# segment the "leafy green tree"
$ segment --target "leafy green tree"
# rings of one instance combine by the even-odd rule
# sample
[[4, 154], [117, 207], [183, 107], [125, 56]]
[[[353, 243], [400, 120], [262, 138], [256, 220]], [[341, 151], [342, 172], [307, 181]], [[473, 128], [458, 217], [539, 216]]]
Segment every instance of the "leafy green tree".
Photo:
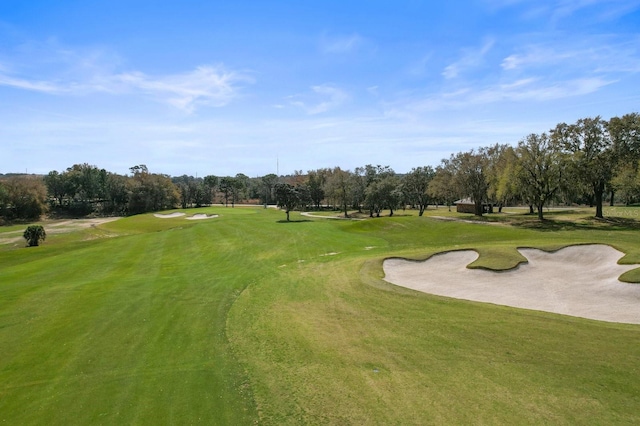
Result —
[[526, 197], [532, 204], [536, 206], [538, 218], [543, 221], [543, 209], [561, 187], [564, 177], [563, 170], [564, 166], [560, 146], [545, 133], [539, 134], [530, 134], [523, 140], [519, 142], [517, 149], [518, 163], [519, 167], [517, 177], [520, 182]]
[[422, 216], [430, 200], [428, 189], [429, 185], [435, 174], [435, 172], [431, 166], [414, 168], [402, 178], [402, 187], [405, 195], [408, 201], [419, 209], [419, 216]]
[[206, 204], [213, 204], [215, 196], [215, 192], [218, 187], [219, 181], [219, 177], [212, 175], [205, 176], [203, 181], [204, 183], [204, 187], [206, 199]]
[[365, 193], [367, 184], [365, 174], [365, 167], [357, 167], [351, 175], [352, 199], [352, 203], [354, 208], [358, 209], [358, 213], [362, 213], [362, 209], [364, 204], [366, 195]]
[[496, 144], [479, 149], [479, 153], [485, 157], [487, 161], [486, 170], [486, 177], [488, 186], [487, 193], [487, 199], [498, 206], [499, 212], [501, 212], [504, 205], [512, 201], [516, 195], [515, 191], [517, 184], [514, 172], [515, 164], [517, 160], [514, 148], [510, 145], [506, 144]]
[[236, 185], [234, 177], [226, 176], [221, 178], [220, 177], [219, 186], [219, 191], [223, 194], [225, 207], [228, 207], [228, 202], [231, 197], [232, 199], [235, 184]]
[[395, 176], [395, 173], [391, 167], [379, 165], [375, 166], [368, 164], [362, 170], [362, 177], [364, 181], [364, 196], [363, 203], [369, 211], [369, 216], [373, 218], [374, 212], [378, 218], [382, 209], [385, 208], [385, 203], [389, 200], [384, 197], [384, 190], [379, 184], [380, 181], [389, 176]]
[[263, 204], [272, 204], [274, 196], [274, 187], [278, 181], [278, 176], [272, 173], [264, 176], [261, 179], [262, 194], [261, 196]]
[[127, 188], [127, 182], [128, 178], [124, 176], [108, 172], [105, 187], [105, 202], [103, 208], [103, 212], [110, 214], [124, 214], [127, 212], [127, 208], [129, 197], [129, 192]]
[[57, 200], [58, 206], [62, 206], [64, 200], [67, 195], [68, 184], [65, 173], [61, 174], [55, 170], [50, 172], [44, 177], [44, 181], [47, 187], [48, 194], [56, 200]]
[[290, 222], [290, 211], [294, 209], [301, 204], [301, 195], [299, 189], [287, 183], [277, 183], [274, 188], [274, 190], [277, 206], [284, 209], [286, 214], [286, 220]]
[[246, 175], [242, 173], [238, 173], [234, 178], [232, 188], [232, 207], [236, 203], [240, 201], [246, 200], [249, 187], [250, 178]]
[[351, 172], [347, 170], [343, 170], [339, 167], [335, 167], [331, 172], [327, 178], [326, 189], [326, 193], [328, 197], [334, 200], [335, 204], [340, 206], [345, 218], [348, 217], [348, 207], [351, 203], [352, 199], [352, 187]]
[[9, 219], [37, 219], [47, 211], [47, 193], [46, 186], [41, 178], [34, 176], [25, 176], [15, 176], [8, 179], [4, 182], [4, 187], [6, 191], [6, 217]]
[[172, 208], [178, 204], [179, 198], [179, 194], [175, 185], [167, 175], [149, 173], [146, 166], [142, 165], [130, 168], [133, 174], [132, 178], [128, 181], [130, 196], [128, 209], [129, 213], [134, 214], [153, 211], [157, 211]]
[[613, 189], [620, 197], [627, 206], [640, 199], [640, 169], [637, 161], [635, 164], [625, 161], [618, 166], [611, 183]]
[[449, 163], [452, 169], [454, 178], [453, 182], [459, 193], [471, 198], [474, 203], [474, 214], [481, 217], [483, 213], [483, 204], [487, 198], [487, 193], [489, 185], [487, 179], [487, 157], [481, 152], [472, 151], [462, 152], [451, 156]]
[[4, 184], [0, 180], [0, 218], [4, 218], [8, 216], [9, 196], [7, 189], [6, 189]]
[[28, 246], [32, 247], [33, 246], [39, 246], [40, 242], [44, 241], [46, 238], [46, 233], [44, 227], [40, 225], [29, 225], [22, 235], [27, 240]]
[[443, 160], [441, 165], [437, 166], [432, 180], [429, 183], [428, 192], [432, 198], [438, 200], [447, 206], [449, 211], [451, 211], [451, 206], [455, 200], [459, 197], [455, 186], [454, 179], [455, 177], [452, 168], [447, 160]]
[[559, 124], [552, 131], [552, 137], [563, 149], [567, 156], [569, 170], [577, 180], [582, 181], [590, 190], [590, 194], [593, 198], [596, 209], [595, 217], [603, 218], [603, 195], [612, 178], [615, 169], [616, 157], [607, 127], [607, 122], [598, 117], [581, 119], [571, 126], [564, 123]]
[[[614, 193], [617, 192], [621, 193], [627, 204], [634, 197], [635, 187], [635, 179], [632, 177], [637, 174], [640, 160], [640, 115], [636, 112], [619, 117], [612, 117], [607, 124], [608, 131], [611, 138], [612, 146], [616, 159], [616, 167], [614, 171], [614, 176], [611, 185], [611, 196], [610, 201], [612, 206], [614, 203]], [[625, 183], [631, 185], [628, 189], [625, 185]]]
[[326, 185], [328, 172], [327, 169], [320, 169], [308, 171], [306, 184], [309, 189], [309, 191], [312, 202], [316, 209], [320, 209], [322, 202], [325, 197], [325, 187]]

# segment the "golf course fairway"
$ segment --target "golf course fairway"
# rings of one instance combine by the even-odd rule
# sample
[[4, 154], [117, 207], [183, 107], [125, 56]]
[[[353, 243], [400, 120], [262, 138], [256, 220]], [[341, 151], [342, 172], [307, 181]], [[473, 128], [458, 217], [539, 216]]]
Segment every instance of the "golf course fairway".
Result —
[[[293, 212], [288, 223], [282, 211], [254, 207], [183, 209], [184, 215], [138, 215], [50, 236], [41, 246], [28, 248], [8, 236], [27, 226], [0, 228], [0, 284], [0, 423], [9, 425], [164, 424], [356, 424], [640, 424], [640, 325], [608, 322], [432, 295], [398, 287], [383, 280], [383, 260], [391, 257], [422, 259], [444, 251], [474, 249], [480, 256], [470, 267], [511, 270], [523, 260], [516, 248], [527, 247], [554, 250], [577, 244], [605, 244], [625, 253], [620, 263], [633, 264], [640, 262], [640, 226], [631, 207], [605, 210], [608, 221], [594, 221], [590, 210], [549, 213], [545, 224], [521, 214], [493, 215], [479, 223], [443, 220], [434, 216], [469, 217], [431, 208], [422, 218], [410, 210], [395, 216], [355, 221], [312, 218]], [[630, 270], [623, 279], [639, 282], [638, 270]], [[197, 215], [208, 220], [186, 220]]]

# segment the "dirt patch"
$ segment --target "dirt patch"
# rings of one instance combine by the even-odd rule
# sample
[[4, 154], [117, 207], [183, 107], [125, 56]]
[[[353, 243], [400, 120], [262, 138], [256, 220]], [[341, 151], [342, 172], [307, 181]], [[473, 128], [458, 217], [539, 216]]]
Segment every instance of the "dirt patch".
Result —
[[[84, 229], [97, 226], [101, 224], [111, 222], [120, 219], [120, 217], [109, 217], [105, 218], [74, 219], [46, 222], [43, 224], [47, 236], [52, 235], [70, 233], [77, 230]], [[5, 232], [0, 234], [0, 245], [13, 244], [25, 241], [23, 237], [24, 230]], [[24, 225], [26, 230], [28, 225]]]

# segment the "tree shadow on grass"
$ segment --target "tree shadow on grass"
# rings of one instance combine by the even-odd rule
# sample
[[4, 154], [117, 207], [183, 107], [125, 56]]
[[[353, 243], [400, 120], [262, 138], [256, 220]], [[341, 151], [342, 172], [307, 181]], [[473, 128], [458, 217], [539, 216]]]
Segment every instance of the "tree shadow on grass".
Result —
[[308, 219], [290, 220], [288, 221], [285, 219], [281, 220], [279, 220], [275, 223], [300, 223], [309, 222], [313, 222], [313, 221]]
[[602, 219], [593, 217], [587, 217], [574, 220], [557, 220], [546, 218], [542, 221], [535, 219], [511, 222], [513, 226], [523, 228], [549, 232], [583, 230], [602, 230], [613, 231], [640, 230], [640, 221], [628, 218], [612, 217], [606, 217]]

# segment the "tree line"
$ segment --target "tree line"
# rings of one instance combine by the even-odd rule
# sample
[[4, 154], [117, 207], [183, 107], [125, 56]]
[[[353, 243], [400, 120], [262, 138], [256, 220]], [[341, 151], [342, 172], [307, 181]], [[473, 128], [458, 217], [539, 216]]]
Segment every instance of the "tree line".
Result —
[[87, 164], [76, 164], [61, 172], [53, 171], [44, 176], [15, 175], [0, 177], [0, 217], [6, 220], [33, 219], [48, 211], [77, 215], [129, 215], [178, 207], [187, 208], [221, 203], [226, 206], [249, 200], [263, 204], [276, 204], [284, 209], [288, 220], [290, 210], [330, 208], [340, 209], [346, 217], [352, 209], [375, 218], [384, 210], [393, 215], [395, 210], [409, 206], [422, 215], [429, 204], [444, 204], [450, 206], [458, 199], [468, 198], [473, 202], [475, 214], [481, 216], [487, 203], [500, 209], [506, 205], [526, 205], [542, 220], [545, 206], [552, 202], [566, 204], [588, 204], [596, 207], [596, 217], [603, 217], [603, 204], [607, 199], [612, 206], [616, 198], [628, 205], [640, 201], [640, 114], [630, 113], [607, 121], [599, 117], [581, 119], [572, 124], [560, 123], [546, 133], [528, 135], [515, 145], [498, 144], [453, 154], [435, 167], [427, 166], [416, 167], [404, 174], [398, 174], [390, 166], [368, 165], [345, 171], [339, 167], [317, 169], [286, 176], [268, 175], [252, 178], [239, 172], [236, 176], [174, 177], [150, 172], [144, 164], [131, 167], [130, 174], [121, 175]]
[[286, 211], [311, 205], [318, 206], [318, 200], [323, 199], [343, 209], [346, 217], [348, 207], [361, 211], [366, 208], [370, 216], [378, 216], [383, 208], [392, 212], [402, 205], [416, 208], [421, 216], [428, 204], [444, 204], [450, 206], [457, 200], [467, 198], [474, 203], [474, 214], [482, 217], [486, 203], [499, 209], [506, 205], [528, 205], [531, 214], [537, 213], [539, 219], [544, 220], [544, 207], [552, 203], [570, 205], [575, 203], [595, 206], [595, 217], [603, 218], [603, 202], [607, 199], [612, 206], [617, 196], [625, 205], [640, 201], [640, 114], [630, 113], [607, 121], [600, 117], [580, 119], [572, 124], [560, 123], [546, 133], [528, 135], [515, 145], [498, 144], [453, 154], [434, 168], [427, 166], [413, 168], [408, 174], [398, 175], [390, 168], [370, 165], [350, 171], [344, 171], [339, 168], [308, 171], [306, 181], [281, 183], [277, 186], [278, 202]]

